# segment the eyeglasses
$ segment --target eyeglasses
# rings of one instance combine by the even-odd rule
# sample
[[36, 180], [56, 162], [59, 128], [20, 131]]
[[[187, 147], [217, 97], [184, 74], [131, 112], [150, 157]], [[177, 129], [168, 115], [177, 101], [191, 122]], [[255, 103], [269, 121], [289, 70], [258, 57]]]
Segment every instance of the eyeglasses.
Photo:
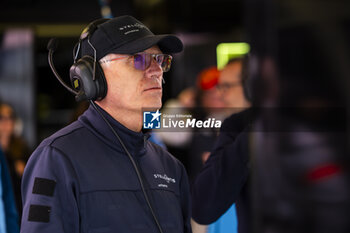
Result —
[[242, 82], [236, 82], [234, 83], [225, 83], [217, 84], [216, 87], [219, 91], [225, 92], [231, 88], [237, 86], [241, 86], [242, 84]]
[[153, 58], [162, 69], [163, 73], [169, 71], [171, 66], [172, 57], [171, 55], [163, 54], [156, 54], [142, 53], [138, 53], [133, 55], [121, 56], [113, 59], [107, 60], [103, 60], [99, 62], [104, 63], [105, 63], [122, 59], [127, 58], [131, 56], [133, 56], [134, 66], [135, 69], [144, 71], [145, 70], [150, 67]]

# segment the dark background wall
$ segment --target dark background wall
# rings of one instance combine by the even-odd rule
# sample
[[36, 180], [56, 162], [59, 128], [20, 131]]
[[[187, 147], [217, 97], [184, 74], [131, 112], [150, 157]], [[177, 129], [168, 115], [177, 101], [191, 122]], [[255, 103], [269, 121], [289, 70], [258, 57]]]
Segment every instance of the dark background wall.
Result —
[[[275, 1], [210, 0], [136, 0], [114, 1], [107, 1], [114, 16], [131, 14], [145, 23], [156, 33], [175, 33], [184, 41], [185, 51], [175, 56], [173, 69], [165, 75], [166, 81], [163, 101], [176, 96], [183, 88], [194, 84], [198, 73], [206, 67], [216, 64], [216, 47], [218, 43], [247, 41], [254, 44], [253, 51], [259, 48], [278, 55], [281, 59], [279, 68], [284, 79], [294, 79], [297, 75], [300, 80], [329, 86], [333, 93], [338, 93], [343, 101], [349, 98], [346, 94], [349, 86], [348, 80], [349, 42], [350, 9], [348, 0], [320, 1], [298, 1], [293, 0]], [[0, 98], [13, 103], [24, 120], [33, 127], [24, 128], [32, 132], [25, 135], [33, 146], [42, 139], [67, 123], [70, 119], [77, 105], [73, 98], [55, 79], [48, 65], [46, 45], [51, 37], [58, 37], [60, 43], [54, 58], [59, 73], [68, 80], [69, 68], [73, 62], [72, 50], [82, 29], [91, 21], [101, 17], [101, 1], [65, 0], [46, 1], [40, 0], [3, 0], [0, 9], [0, 29], [2, 41], [9, 29], [28, 29], [32, 31], [32, 39], [29, 47], [30, 67], [21, 77], [31, 84], [21, 83], [31, 91], [15, 102], [8, 94], [0, 94]], [[2, 67], [0, 82], [10, 82]], [[20, 62], [13, 60], [12, 67], [18, 67]], [[268, 7], [258, 3], [271, 2]], [[33, 111], [27, 114], [23, 106]], [[6, 64], [4, 55], [1, 60], [2, 64]], [[19, 83], [13, 82], [13, 86], [18, 87]], [[8, 54], [10, 49], [2, 48]], [[292, 85], [299, 86], [296, 81]], [[320, 87], [319, 92], [325, 91]], [[321, 67], [326, 70], [314, 68]]]

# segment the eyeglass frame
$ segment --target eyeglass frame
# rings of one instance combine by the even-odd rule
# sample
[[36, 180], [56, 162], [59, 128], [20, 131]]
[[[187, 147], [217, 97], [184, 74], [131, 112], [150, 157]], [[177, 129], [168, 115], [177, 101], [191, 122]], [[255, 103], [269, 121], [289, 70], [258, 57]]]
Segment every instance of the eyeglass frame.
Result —
[[[98, 62], [102, 63], [106, 63], [122, 59], [126, 58], [133, 57], [136, 55], [140, 55], [144, 54], [149, 55], [153, 58], [162, 69], [163, 72], [167, 72], [169, 71], [171, 66], [171, 62], [173, 58], [171, 55], [167, 54], [153, 54], [149, 53], [142, 52], [138, 53], [128, 55], [120, 56], [119, 56], [112, 59], [102, 59]], [[161, 65], [157, 61], [158, 56], [160, 56], [160, 55], [169, 57], [170, 59], [170, 65], [168, 70], [164, 71]], [[149, 65], [144, 70], [142, 69], [137, 69], [135, 66], [135, 59], [134, 62], [134, 68], [138, 70], [142, 70], [143, 71], [149, 68], [151, 64], [152, 60], [151, 61]]]
[[221, 92], [225, 92], [230, 89], [237, 86], [242, 86], [243, 84], [243, 82], [241, 81], [237, 81], [239, 82], [228, 83], [216, 84], [216, 86], [215, 86], [217, 90]]

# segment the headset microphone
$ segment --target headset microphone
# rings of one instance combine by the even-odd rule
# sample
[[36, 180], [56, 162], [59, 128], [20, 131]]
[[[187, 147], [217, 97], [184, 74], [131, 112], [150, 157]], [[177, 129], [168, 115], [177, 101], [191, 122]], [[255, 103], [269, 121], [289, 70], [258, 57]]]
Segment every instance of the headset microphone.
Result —
[[60, 76], [56, 70], [53, 63], [53, 59], [52, 59], [54, 51], [56, 50], [58, 46], [58, 42], [56, 38], [51, 38], [47, 46], [48, 52], [49, 50], [48, 57], [48, 61], [51, 69], [55, 76], [62, 85], [69, 91], [75, 95], [79, 95], [79, 92], [74, 90], [67, 85]]
[[58, 45], [57, 39], [56, 38], [52, 38], [52, 40], [51, 38], [47, 46], [48, 51], [49, 50], [52, 50], [53, 52], [57, 49]]

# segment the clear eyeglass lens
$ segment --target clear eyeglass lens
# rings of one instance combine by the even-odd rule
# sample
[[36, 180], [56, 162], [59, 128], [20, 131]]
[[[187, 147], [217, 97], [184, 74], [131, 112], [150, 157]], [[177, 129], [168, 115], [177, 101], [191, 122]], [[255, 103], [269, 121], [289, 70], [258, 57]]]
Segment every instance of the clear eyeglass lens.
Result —
[[151, 64], [152, 59], [156, 59], [155, 60], [161, 67], [163, 71], [164, 72], [165, 72], [169, 71], [171, 64], [172, 57], [170, 55], [162, 54], [153, 54], [141, 53], [139, 54], [135, 54], [134, 57], [134, 65], [136, 69], [141, 70], [146, 70]]

